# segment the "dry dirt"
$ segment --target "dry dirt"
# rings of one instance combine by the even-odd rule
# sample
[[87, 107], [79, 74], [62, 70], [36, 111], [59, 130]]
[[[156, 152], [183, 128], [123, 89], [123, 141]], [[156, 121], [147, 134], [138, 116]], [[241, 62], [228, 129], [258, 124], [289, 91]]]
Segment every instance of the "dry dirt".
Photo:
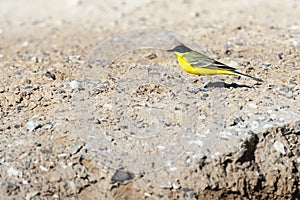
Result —
[[[0, 149], [0, 187], [1, 199], [202, 199], [300, 199], [300, 141], [300, 4], [297, 0], [283, 1], [198, 1], [194, 0], [150, 1], [125, 1], [100, 3], [94, 0], [12, 1], [5, 0], [0, 2]], [[160, 41], [156, 33], [165, 33], [166, 29], [144, 29], [148, 27], [163, 27], [177, 35], [182, 34], [182, 42], [188, 42], [214, 58], [236, 68], [241, 72], [263, 79], [263, 84], [243, 78], [214, 75], [206, 86], [207, 78], [193, 76], [182, 71], [173, 55], [165, 51], [173, 45], [167, 37]], [[124, 31], [132, 31], [123, 40]], [[144, 49], [144, 44], [158, 48]], [[142, 29], [148, 33], [138, 35]], [[108, 37], [107, 43], [100, 43]], [[204, 85], [204, 90], [196, 90]]]

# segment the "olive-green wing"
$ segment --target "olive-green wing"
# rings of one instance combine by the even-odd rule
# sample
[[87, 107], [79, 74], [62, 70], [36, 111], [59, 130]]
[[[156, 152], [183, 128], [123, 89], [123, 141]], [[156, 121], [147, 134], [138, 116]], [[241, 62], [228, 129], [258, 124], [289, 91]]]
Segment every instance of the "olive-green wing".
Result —
[[199, 67], [213, 69], [217, 69], [215, 70], [221, 69], [233, 71], [237, 69], [228, 66], [222, 63], [210, 58], [205, 55], [195, 51], [192, 51], [183, 56], [186, 59], [190, 62], [191, 66], [195, 67]]

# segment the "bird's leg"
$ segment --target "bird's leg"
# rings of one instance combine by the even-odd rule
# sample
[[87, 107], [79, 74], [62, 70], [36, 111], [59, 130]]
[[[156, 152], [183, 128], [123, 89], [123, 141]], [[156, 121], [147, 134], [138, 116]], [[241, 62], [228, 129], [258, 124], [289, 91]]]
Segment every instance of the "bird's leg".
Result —
[[212, 81], [212, 77], [210, 75], [206, 75], [207, 79], [208, 77], [208, 81], [205, 81], [207, 82], [203, 84], [203, 88], [206, 88], [204, 87], [208, 86], [208, 84]]
[[206, 87], [211, 81], [212, 80], [211, 76], [208, 75], [206, 76], [209, 80], [204, 83], [200, 88], [195, 89], [189, 92], [196, 94], [201, 91], [206, 91], [207, 90]]

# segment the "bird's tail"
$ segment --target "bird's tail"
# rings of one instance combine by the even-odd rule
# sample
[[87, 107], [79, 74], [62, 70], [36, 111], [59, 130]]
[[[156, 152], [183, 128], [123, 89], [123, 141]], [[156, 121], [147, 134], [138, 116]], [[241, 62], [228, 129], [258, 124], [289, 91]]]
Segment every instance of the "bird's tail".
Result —
[[259, 82], [264, 82], [262, 81], [264, 80], [260, 79], [247, 75], [234, 71], [234, 75], [241, 76], [241, 77], [250, 78]]

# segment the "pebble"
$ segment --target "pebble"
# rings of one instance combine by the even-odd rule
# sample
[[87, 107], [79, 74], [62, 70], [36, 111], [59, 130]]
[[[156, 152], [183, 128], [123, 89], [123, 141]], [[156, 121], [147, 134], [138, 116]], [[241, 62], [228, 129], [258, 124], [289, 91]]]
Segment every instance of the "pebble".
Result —
[[22, 46], [25, 47], [29, 46], [29, 42], [28, 41], [24, 41], [26, 42], [23, 42]]
[[80, 59], [80, 55], [72, 55], [68, 56], [68, 61], [73, 61], [71, 62], [78, 61]]
[[76, 186], [74, 182], [75, 181], [70, 181], [69, 184], [70, 188], [74, 191], [76, 191]]
[[38, 191], [33, 191], [35, 192], [31, 192], [27, 194], [25, 198], [26, 200], [30, 200], [34, 197], [38, 195], [40, 192]]
[[283, 144], [277, 141], [275, 141], [274, 146], [274, 147], [276, 150], [284, 155], [285, 155], [286, 151], [285, 152], [285, 148]]
[[297, 158], [297, 163], [300, 164], [300, 157]]
[[179, 180], [178, 180], [172, 184], [172, 188], [176, 190], [181, 188], [181, 186]]
[[38, 128], [42, 127], [41, 123], [36, 121], [28, 121], [26, 124], [26, 126], [27, 130], [31, 133], [32, 132]]
[[75, 81], [71, 81], [69, 84], [69, 86], [73, 89], [77, 89], [79, 85], [77, 81], [73, 80]]
[[257, 107], [256, 103], [248, 103], [248, 106], [252, 108], [257, 108]]
[[39, 166], [41, 167], [39, 167], [41, 171], [47, 172], [49, 170], [47, 168], [41, 165]]
[[160, 179], [159, 186], [160, 187], [164, 189], [171, 189], [172, 187], [172, 183], [170, 181], [164, 180], [162, 179], [161, 181]]
[[49, 78], [54, 79], [52, 80], [56, 80], [56, 77], [54, 73], [47, 71], [44, 75]]
[[246, 66], [250, 65], [250, 61], [243, 61], [238, 63], [240, 64], [238, 65], [245, 66]]
[[1, 93], [5, 92], [5, 88], [2, 86], [0, 86], [0, 93]]
[[117, 182], [123, 184], [127, 181], [134, 179], [134, 177], [135, 177], [133, 173], [125, 171], [120, 170], [116, 170], [116, 171], [112, 177], [111, 178], [111, 182], [113, 183]]
[[13, 168], [14, 167], [10, 167], [7, 171], [8, 176], [10, 177], [14, 176], [15, 177], [22, 177], [22, 172]]
[[30, 59], [30, 60], [35, 63], [38, 63], [39, 61], [39, 59], [35, 56]]
[[45, 125], [44, 124], [43, 129], [47, 130], [51, 129], [53, 125], [49, 123]]
[[147, 192], [144, 192], [144, 196], [147, 197], [151, 197], [151, 194]]
[[263, 62], [260, 64], [264, 67], [270, 67], [271, 65], [271, 63], [267, 62]]
[[62, 153], [57, 155], [59, 156], [57, 157], [67, 157], [69, 155], [66, 153]]
[[185, 188], [183, 188], [184, 193], [184, 197], [190, 198], [194, 197], [196, 193], [195, 193], [193, 189]]

